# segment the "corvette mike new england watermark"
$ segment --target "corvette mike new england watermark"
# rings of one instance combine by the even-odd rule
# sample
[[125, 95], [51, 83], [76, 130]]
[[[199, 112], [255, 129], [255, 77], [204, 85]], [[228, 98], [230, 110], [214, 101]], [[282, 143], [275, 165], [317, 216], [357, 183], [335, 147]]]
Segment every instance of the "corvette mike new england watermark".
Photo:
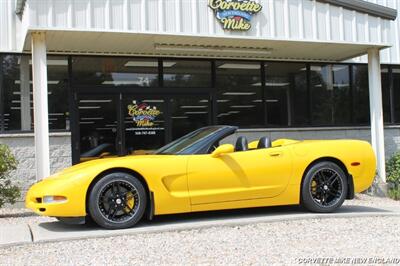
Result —
[[363, 264], [367, 265], [376, 264], [378, 265], [389, 264], [391, 265], [400, 264], [400, 257], [314, 257], [310, 258], [305, 257], [301, 258], [295, 258], [295, 263], [302, 264], [329, 264], [327, 265], [334, 264], [347, 264], [351, 265], [356, 264]]

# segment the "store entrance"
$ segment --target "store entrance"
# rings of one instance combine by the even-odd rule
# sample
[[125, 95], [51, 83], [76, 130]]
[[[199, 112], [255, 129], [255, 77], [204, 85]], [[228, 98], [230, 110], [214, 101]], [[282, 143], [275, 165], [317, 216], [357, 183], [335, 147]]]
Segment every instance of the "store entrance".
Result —
[[197, 128], [211, 124], [211, 108], [209, 95], [142, 95], [125, 93], [101, 94], [77, 94], [77, 123], [72, 133], [72, 139], [76, 141], [73, 151], [75, 158], [74, 163], [86, 161], [98, 158], [114, 157], [124, 155], [131, 155], [148, 154], [169, 142]]

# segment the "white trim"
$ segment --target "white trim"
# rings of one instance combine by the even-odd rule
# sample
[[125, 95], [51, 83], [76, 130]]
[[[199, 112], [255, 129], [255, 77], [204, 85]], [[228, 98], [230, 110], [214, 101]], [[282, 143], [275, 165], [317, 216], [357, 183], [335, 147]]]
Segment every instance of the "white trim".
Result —
[[169, 33], [163, 32], [163, 33], [152, 31], [131, 31], [133, 30], [125, 31], [119, 30], [89, 29], [91, 30], [83, 29], [57, 28], [57, 29], [45, 27], [31, 27], [27, 28], [28, 32], [35, 32], [39, 31], [44, 32], [46, 31], [51, 32], [58, 32], [63, 31], [70, 32], [83, 33], [87, 32], [96, 33], [102, 33], [125, 34], [137, 34], [151, 36], [171, 36], [194, 37], [206, 37], [211, 39], [215, 38], [232, 39], [256, 40], [271, 41], [299, 42], [309, 43], [332, 44], [337, 44], [362, 45], [373, 47], [382, 48], [387, 48], [393, 45], [390, 43], [364, 42], [342, 41], [338, 41], [315, 39], [305, 39], [295, 38], [291, 39], [281, 38], [269, 38], [253, 36], [227, 35], [221, 35], [195, 34], [197, 35], [182, 33]]
[[[34, 137], [34, 133], [30, 132], [25, 132], [27, 133], [21, 132], [19, 133], [10, 133], [0, 134], [0, 139], [3, 138], [32, 138]], [[49, 137], [69, 137], [71, 136], [71, 132], [51, 132], [50, 134], [49, 132]]]

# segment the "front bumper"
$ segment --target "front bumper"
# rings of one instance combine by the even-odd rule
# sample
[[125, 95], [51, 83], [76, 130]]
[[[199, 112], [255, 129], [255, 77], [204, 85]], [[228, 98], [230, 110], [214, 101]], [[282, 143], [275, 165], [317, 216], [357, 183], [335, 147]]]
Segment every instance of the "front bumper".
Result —
[[[59, 180], [55, 179], [47, 180], [46, 179], [35, 184], [28, 190], [25, 201], [25, 206], [40, 215], [55, 217], [81, 217], [86, 216], [86, 189], [78, 186], [74, 183], [63, 179]], [[43, 196], [62, 196], [66, 198], [66, 201], [59, 202], [43, 203]]]

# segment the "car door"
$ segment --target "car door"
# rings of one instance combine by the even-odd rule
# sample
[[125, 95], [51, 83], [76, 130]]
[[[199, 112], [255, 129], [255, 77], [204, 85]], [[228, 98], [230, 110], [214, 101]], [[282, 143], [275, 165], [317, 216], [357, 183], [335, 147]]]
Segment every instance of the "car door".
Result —
[[228, 153], [215, 158], [209, 154], [203, 155], [193, 155], [189, 157], [187, 170], [188, 178], [188, 185], [189, 193], [192, 205], [253, 199], [262, 198], [275, 197], [284, 191], [290, 178], [292, 170], [292, 158], [289, 150], [284, 147], [276, 147], [274, 148], [260, 149], [245, 151]]

